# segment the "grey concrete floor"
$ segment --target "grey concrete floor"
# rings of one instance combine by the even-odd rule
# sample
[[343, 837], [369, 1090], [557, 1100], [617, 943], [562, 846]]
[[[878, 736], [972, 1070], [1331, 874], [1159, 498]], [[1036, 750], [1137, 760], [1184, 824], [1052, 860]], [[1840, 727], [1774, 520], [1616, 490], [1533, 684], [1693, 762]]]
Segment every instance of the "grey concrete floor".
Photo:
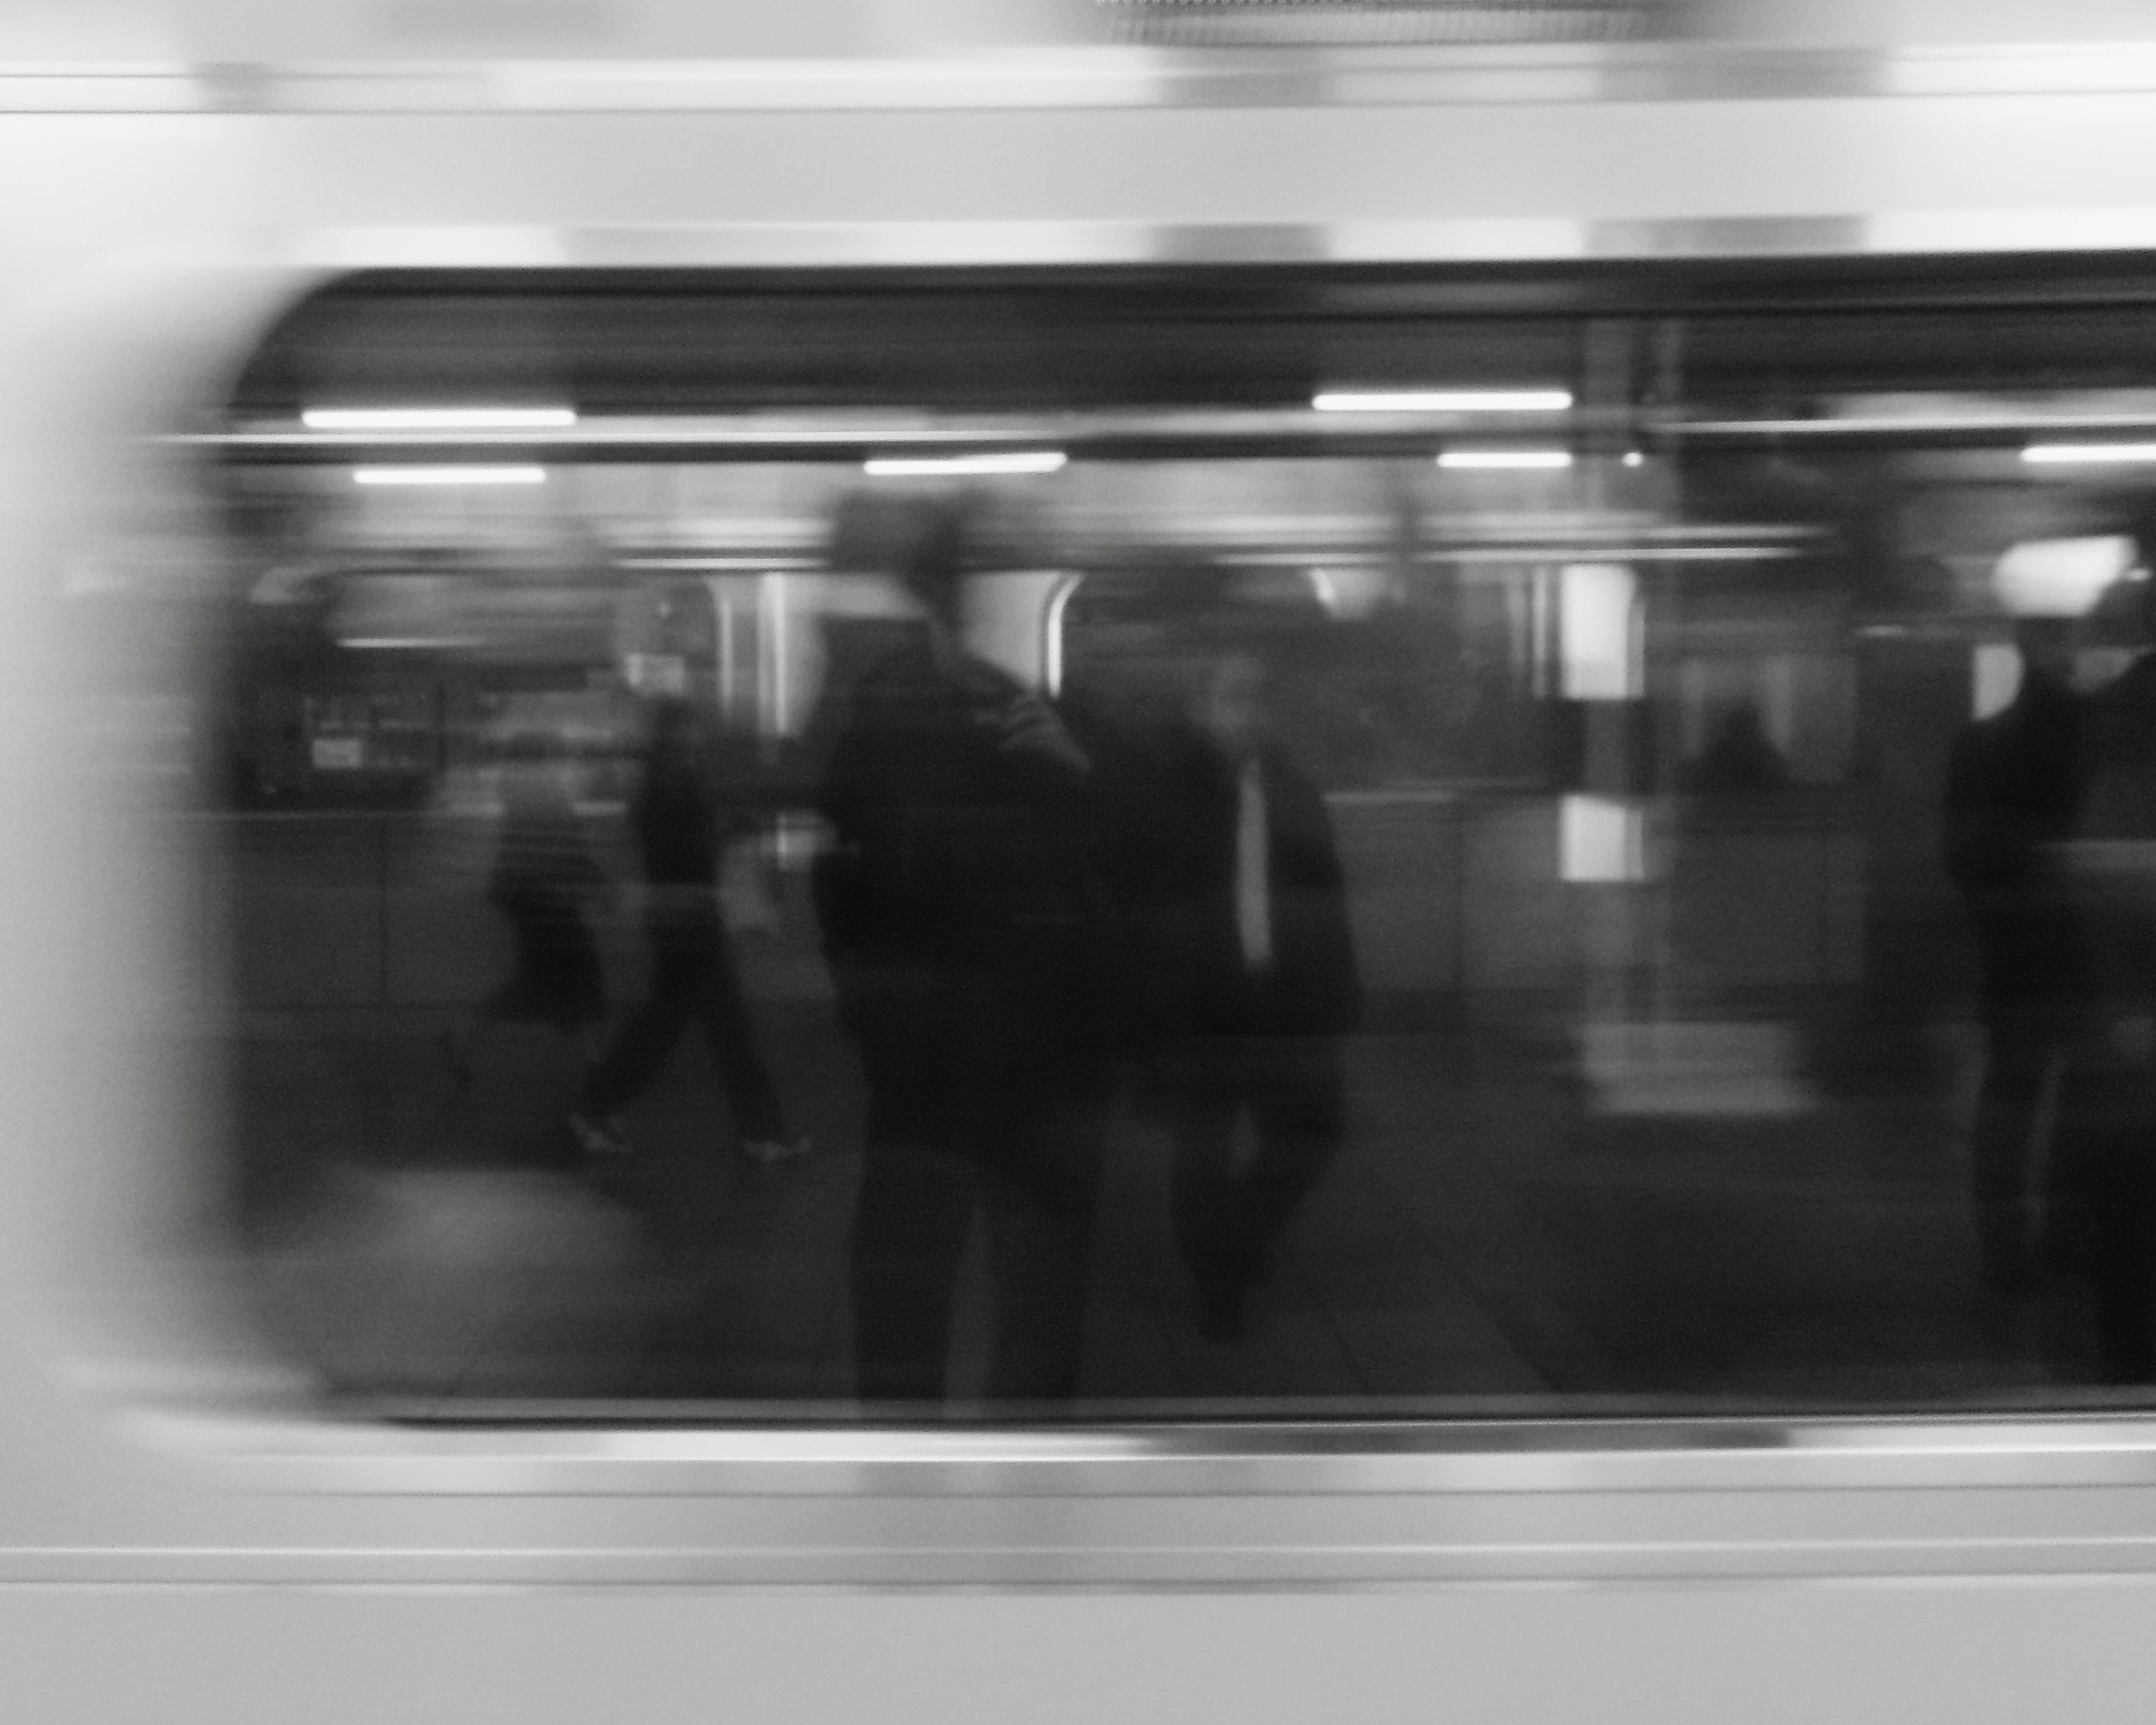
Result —
[[[1209, 1340], [1168, 1229], [1168, 1141], [1126, 1107], [1112, 1122], [1086, 1334], [1085, 1404], [1104, 1412], [1518, 1412], [1565, 1406], [1911, 1404], [2043, 1399], [2088, 1372], [2080, 1291], [2063, 1285], [2016, 1312], [1979, 1300], [1964, 1191], [1961, 1096], [1949, 1073], [1920, 1094], [1835, 1097], [1809, 1088], [1788, 1106], [1617, 1112], [1584, 1073], [1578, 1040], [1548, 1024], [1363, 1036], [1348, 1045], [1351, 1130], [1337, 1162], [1295, 1221], [1240, 1340]], [[449, 1405], [578, 1403], [814, 1404], [843, 1413], [852, 1389], [844, 1247], [858, 1175], [861, 1102], [857, 1069], [824, 1003], [797, 994], [757, 1001], [768, 1056], [814, 1153], [773, 1171], [734, 1158], [716, 1077], [690, 1039], [630, 1114], [635, 1163], [608, 1192], [579, 1177], [564, 1130], [578, 1068], [568, 1045], [544, 1030], [505, 1027], [482, 1038], [467, 1089], [453, 1086], [439, 1045], [443, 1014], [258, 1021], [234, 1060], [234, 1119], [264, 1199], [252, 1255], [261, 1311], [285, 1347], [341, 1393]], [[993, 1318], [977, 1250], [962, 1284], [954, 1345], [955, 1412], [976, 1411]]]

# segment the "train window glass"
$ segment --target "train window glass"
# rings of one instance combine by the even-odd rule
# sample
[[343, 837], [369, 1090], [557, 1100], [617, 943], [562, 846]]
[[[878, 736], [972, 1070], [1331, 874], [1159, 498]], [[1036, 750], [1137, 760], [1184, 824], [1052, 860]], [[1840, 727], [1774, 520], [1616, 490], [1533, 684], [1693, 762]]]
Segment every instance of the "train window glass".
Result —
[[[224, 526], [218, 572], [184, 596], [124, 571], [73, 601], [112, 640], [130, 608], [204, 644], [137, 740], [188, 793], [174, 833], [208, 838], [235, 1206], [264, 1318], [329, 1393], [404, 1411], [1098, 1418], [2033, 1406], [2104, 1399], [2156, 1378], [2156, 1189], [2138, 1151], [2156, 1106], [2156, 979], [2145, 888], [2156, 716], [2143, 673], [2156, 437], [2156, 275], [2071, 294], [2055, 280], [1874, 265], [1789, 270], [1027, 272], [944, 275], [361, 277], [311, 298], [268, 337], [201, 454]], [[331, 408], [498, 416], [354, 426]], [[1321, 410], [1324, 393], [1443, 394]]]

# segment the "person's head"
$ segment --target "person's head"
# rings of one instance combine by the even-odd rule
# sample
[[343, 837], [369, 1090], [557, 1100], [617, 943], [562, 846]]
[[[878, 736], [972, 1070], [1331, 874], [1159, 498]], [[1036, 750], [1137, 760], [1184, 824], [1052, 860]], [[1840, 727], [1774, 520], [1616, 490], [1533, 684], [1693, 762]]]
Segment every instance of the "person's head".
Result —
[[843, 497], [834, 515], [829, 547], [829, 562], [835, 570], [884, 573], [896, 577], [932, 618], [955, 629], [969, 511], [965, 499], [860, 490]]
[[1192, 704], [1192, 715], [1196, 722], [1232, 754], [1242, 756], [1255, 748], [1262, 731], [1265, 671], [1261, 660], [1246, 649], [1231, 649], [1209, 660], [1198, 681]]

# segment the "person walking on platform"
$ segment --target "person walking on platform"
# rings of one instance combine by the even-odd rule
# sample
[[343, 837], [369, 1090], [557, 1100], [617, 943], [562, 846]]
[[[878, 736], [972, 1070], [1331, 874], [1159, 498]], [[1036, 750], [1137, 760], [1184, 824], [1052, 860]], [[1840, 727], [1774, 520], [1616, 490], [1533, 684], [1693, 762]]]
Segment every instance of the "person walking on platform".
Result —
[[[1338, 1037], [1357, 1022], [1359, 993], [1337, 844], [1321, 794], [1263, 724], [1264, 668], [1253, 655], [1235, 650], [1209, 665], [1191, 706], [1192, 724], [1167, 766], [1161, 869], [1148, 945], [1163, 1056], [1163, 1104], [1173, 1143], [1171, 1197], [1173, 1235], [1199, 1286], [1204, 1330], [1217, 1340], [1240, 1334], [1247, 1291], [1265, 1276], [1272, 1249], [1336, 1156], [1345, 1115]], [[1255, 1152], [1239, 1169], [1235, 1132], [1247, 1117]]]
[[2079, 921], [2083, 952], [2078, 1033], [2061, 1095], [2061, 1131], [2078, 1173], [2086, 1209], [2087, 1267], [2095, 1287], [2100, 1370], [2107, 1383], [2156, 1382], [2156, 873], [2148, 859], [2156, 845], [2156, 585], [2141, 568], [2111, 588], [2096, 610], [2093, 631], [2124, 629], [2137, 656], [2109, 685], [2090, 696], [2081, 723], [2076, 815], [2060, 869], [2068, 901]]
[[858, 1393], [865, 1401], [940, 1402], [945, 1397], [953, 1306], [963, 1252], [975, 1215], [984, 1221], [996, 1319], [988, 1394], [1000, 1403], [1065, 1400], [1077, 1392], [1091, 1231], [1102, 1162], [1113, 1006], [1108, 993], [1106, 908], [1094, 853], [1096, 763], [1051, 702], [961, 644], [960, 608], [967, 511], [960, 501], [868, 493], [846, 499], [834, 523], [834, 567], [896, 575], [921, 608], [914, 638], [862, 677], [834, 751], [819, 800], [832, 833], [813, 880], [842, 1022], [859, 1047], [869, 1094], [865, 1146], [850, 1251]]
[[660, 1070], [691, 1019], [699, 1021], [730, 1102], [738, 1148], [752, 1162], [767, 1164], [799, 1155], [809, 1146], [789, 1129], [778, 1094], [762, 1056], [739, 979], [717, 893], [717, 866], [721, 843], [703, 724], [686, 700], [664, 696], [654, 703], [642, 779], [632, 803], [632, 819], [643, 860], [650, 969], [648, 997], [619, 1029], [607, 1053], [589, 1072], [571, 1127], [582, 1149], [600, 1168], [624, 1155], [629, 1147], [620, 1114]]
[[2016, 629], [2023, 675], [2014, 701], [2000, 711], [1964, 726], [1952, 744], [1945, 793], [1945, 866], [1965, 896], [1978, 943], [1984, 1065], [1969, 1158], [1982, 1283], [1994, 1293], [2018, 1294], [2030, 1285], [2033, 1265], [2031, 1205], [2042, 1195], [2031, 1189], [2045, 1092], [2059, 1083], [2086, 975], [2079, 922], [2058, 889], [2052, 847], [2074, 832], [2083, 702], [2070, 687], [2071, 620], [2025, 617]]

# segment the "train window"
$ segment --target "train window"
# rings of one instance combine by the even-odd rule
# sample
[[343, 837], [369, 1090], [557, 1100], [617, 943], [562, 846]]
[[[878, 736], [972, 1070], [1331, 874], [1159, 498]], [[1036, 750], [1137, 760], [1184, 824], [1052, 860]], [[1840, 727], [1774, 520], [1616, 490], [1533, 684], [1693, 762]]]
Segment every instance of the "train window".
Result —
[[2156, 272], [1865, 264], [360, 275], [316, 293], [273, 329], [193, 450], [223, 526], [218, 572], [184, 598], [122, 570], [72, 600], [114, 642], [131, 614], [200, 644], [176, 687], [124, 667], [183, 844], [206, 860], [234, 1209], [264, 1321], [333, 1397], [416, 1414], [1102, 1419], [2042, 1406], [2101, 1403], [2156, 1379], [2156, 1183], [2139, 1149], [2156, 1111], [2156, 993], [2146, 859], [2156, 833], [2148, 549], [2156, 519]]

